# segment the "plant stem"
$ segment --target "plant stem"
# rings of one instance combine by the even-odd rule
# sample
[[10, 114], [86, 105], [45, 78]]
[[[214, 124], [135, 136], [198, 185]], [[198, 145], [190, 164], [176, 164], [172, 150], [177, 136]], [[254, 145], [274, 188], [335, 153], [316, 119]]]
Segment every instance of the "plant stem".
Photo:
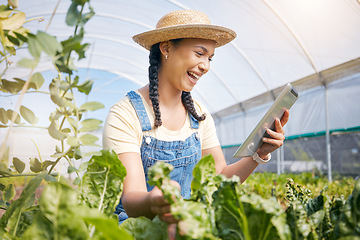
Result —
[[53, 164], [48, 172], [49, 176], [50, 174], [54, 168], [61, 159], [63, 157], [69, 153], [70, 151], [71, 149], [72, 151], [72, 147], [71, 147], [64, 153], [63, 154], [63, 155], [56, 159], [55, 163]]
[[[105, 196], [107, 185], [108, 173], [109, 175], [110, 170], [110, 166], [106, 169], [106, 173], [104, 182], [104, 186], [103, 191], [101, 195], [99, 207], [98, 208], [99, 212], [101, 212], [103, 203]], [[91, 226], [90, 229], [91, 229], [90, 232], [90, 237], [92, 237], [95, 231], [95, 226]]]
[[35, 128], [44, 129], [48, 129], [48, 127], [33, 126], [19, 125], [15, 125], [17, 126], [11, 126], [14, 128]]
[[13, 126], [15, 120], [22, 101], [23, 99], [24, 94], [28, 89], [34, 70], [34, 68], [32, 68], [27, 80], [26, 81], [21, 91], [21, 93], [16, 104], [13, 115], [12, 116], [10, 125], [0, 150], [0, 159], [2, 158], [6, 148], [7, 144], [6, 144]]
[[[41, 91], [27, 91], [26, 94], [31, 93], [41, 93], [49, 95], [51, 94], [49, 92]], [[20, 93], [13, 93], [15, 94], [11, 94], [11, 96], [16, 96], [22, 94]], [[6, 96], [0, 95], [0, 97], [8, 97], [10, 96]]]
[[[76, 24], [73, 36], [75, 37], [76, 35], [80, 20], [82, 16], [83, 8], [84, 10], [84, 6], [83, 4], [80, 11], [80, 15], [77, 24]], [[66, 62], [68, 67], [69, 63], [69, 62], [72, 50], [69, 52], [69, 54]]]
[[24, 22], [24, 24], [30, 22], [30, 21], [39, 20], [39, 22], [45, 21], [43, 20], [46, 19], [42, 16], [40, 17], [36, 17], [29, 19]]
[[98, 209], [101, 213], [103, 203], [105, 196], [107, 185], [108, 175], [110, 171], [110, 164], [106, 172], [104, 183], [103, 193], [102, 193], [99, 206]]
[[42, 161], [43, 163], [41, 156], [40, 151], [37, 145], [33, 139], [30, 140], [35, 144], [39, 157], [41, 163]]
[[36, 176], [39, 174], [19, 174], [15, 175], [10, 175], [4, 176], [0, 176], [0, 180], [2, 178], [17, 177], [30, 176]]
[[[66, 155], [65, 157], [69, 164], [73, 167], [75, 167], [75, 166]], [[80, 177], [79, 173], [76, 171], [77, 176]]]

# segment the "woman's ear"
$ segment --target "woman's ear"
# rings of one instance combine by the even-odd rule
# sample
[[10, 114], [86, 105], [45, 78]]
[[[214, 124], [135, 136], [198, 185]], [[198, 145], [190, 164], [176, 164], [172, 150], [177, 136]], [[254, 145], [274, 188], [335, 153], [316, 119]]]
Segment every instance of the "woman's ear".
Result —
[[166, 42], [161, 42], [159, 46], [159, 48], [163, 56], [166, 57], [169, 55], [170, 48], [171, 44], [170, 41], [164, 41]]

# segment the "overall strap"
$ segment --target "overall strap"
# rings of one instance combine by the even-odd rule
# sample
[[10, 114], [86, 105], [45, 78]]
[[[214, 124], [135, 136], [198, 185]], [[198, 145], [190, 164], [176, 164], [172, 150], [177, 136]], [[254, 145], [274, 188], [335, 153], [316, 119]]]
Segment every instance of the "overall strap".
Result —
[[198, 120], [197, 120], [189, 113], [188, 113], [190, 121], [190, 124], [191, 128], [196, 129], [200, 128], [199, 127], [199, 125]]
[[131, 91], [127, 93], [127, 95], [136, 112], [139, 119], [142, 127], [142, 131], [148, 131], [152, 129], [151, 124], [149, 119], [144, 105], [140, 95], [138, 94], [134, 91]]

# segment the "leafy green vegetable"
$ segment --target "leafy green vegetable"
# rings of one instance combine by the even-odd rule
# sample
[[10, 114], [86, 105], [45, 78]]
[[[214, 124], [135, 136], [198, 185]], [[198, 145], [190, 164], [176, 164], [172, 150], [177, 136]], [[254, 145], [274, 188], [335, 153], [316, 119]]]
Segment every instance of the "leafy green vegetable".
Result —
[[352, 195], [347, 200], [339, 217], [339, 220], [336, 224], [334, 232], [334, 239], [356, 239], [360, 238], [360, 180], [356, 180], [354, 188]]
[[5, 213], [0, 220], [0, 227], [7, 230], [11, 236], [15, 236], [19, 234], [18, 229], [21, 224], [20, 219], [23, 212], [24, 212], [33, 205], [35, 196], [34, 192], [40, 184], [41, 182], [47, 174], [44, 172], [30, 180], [30, 181], [26, 186], [23, 191], [20, 197], [11, 204]]
[[110, 150], [102, 150], [100, 156], [93, 156], [90, 160], [86, 173], [84, 174], [81, 186], [82, 196], [82, 200], [91, 208], [97, 208], [101, 212], [109, 216], [113, 215], [115, 208], [119, 201], [122, 190], [122, 186], [126, 173], [126, 169], [121, 163], [116, 153]]
[[156, 217], [152, 220], [149, 219], [145, 217], [139, 217], [137, 218], [130, 218], [125, 221], [120, 225], [120, 229], [126, 230], [126, 231], [134, 237], [134, 239], [138, 240], [159, 239], [167, 239], [167, 232], [166, 230], [167, 224], [163, 222], [157, 217]]
[[179, 189], [175, 186], [171, 184], [169, 175], [174, 166], [167, 163], [159, 161], [149, 169], [149, 183], [158, 187], [163, 193], [165, 198], [171, 205], [171, 212], [176, 219], [181, 221], [178, 224], [178, 231], [179, 235], [178, 238], [183, 239], [218, 239], [213, 235], [212, 220], [212, 215], [208, 214], [207, 205], [201, 202], [187, 201], [182, 198]]
[[[96, 231], [93, 238], [91, 239], [98, 239], [119, 240], [117, 239], [126, 240], [131, 240], [135, 239], [125, 230], [119, 228], [117, 219], [115, 218], [112, 219], [107, 217], [103, 215], [95, 214], [95, 216], [91, 215], [84, 217], [85, 222], [89, 223], [93, 226], [96, 227]], [[154, 238], [148, 238], [151, 239], [156, 239]]]
[[86, 209], [78, 205], [78, 197], [75, 190], [64, 184], [57, 182], [48, 184], [41, 195], [39, 206], [40, 210], [36, 215], [33, 223], [23, 235], [23, 240], [32, 239], [85, 239], [89, 239], [89, 232], [87, 227], [82, 218]]
[[219, 233], [219, 237], [223, 239], [290, 239], [290, 232], [285, 220], [285, 215], [282, 209], [274, 199], [264, 199], [256, 194], [240, 194], [242, 193], [240, 182], [232, 181], [225, 181], [214, 194], [213, 198], [214, 198], [213, 206], [215, 210], [216, 223]]
[[[209, 155], [202, 158], [193, 169], [193, 179], [191, 185], [191, 192], [192, 190], [191, 200], [196, 201], [200, 201], [206, 204], [210, 205], [213, 201], [212, 197], [213, 193], [217, 190], [221, 183], [221, 182], [226, 180], [225, 176], [216, 174], [215, 166], [215, 162], [212, 156]], [[240, 179], [235, 179], [235, 181], [240, 181]]]

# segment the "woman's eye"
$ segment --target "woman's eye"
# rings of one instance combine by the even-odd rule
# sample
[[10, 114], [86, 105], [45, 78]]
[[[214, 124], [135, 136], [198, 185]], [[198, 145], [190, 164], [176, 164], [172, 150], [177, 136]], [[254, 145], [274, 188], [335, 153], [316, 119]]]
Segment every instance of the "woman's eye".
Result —
[[196, 53], [198, 56], [202, 56], [204, 55], [200, 52], [196, 52]]

